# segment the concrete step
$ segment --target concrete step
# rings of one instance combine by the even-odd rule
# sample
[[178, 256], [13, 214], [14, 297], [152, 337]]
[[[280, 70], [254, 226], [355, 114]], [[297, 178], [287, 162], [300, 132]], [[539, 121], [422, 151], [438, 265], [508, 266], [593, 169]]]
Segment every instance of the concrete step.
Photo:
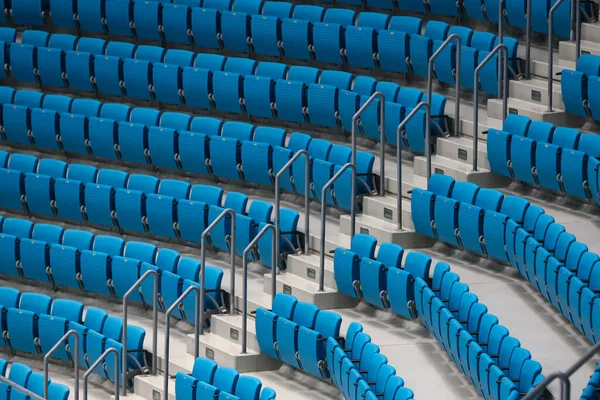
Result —
[[[365, 215], [358, 215], [356, 221], [356, 231], [374, 236], [380, 243], [389, 242], [398, 244], [405, 248], [421, 248], [430, 247], [434, 242], [414, 231], [405, 227], [400, 231], [396, 223], [392, 223], [381, 219]], [[350, 232], [351, 221], [349, 216], [342, 216], [340, 223], [340, 228], [342, 232]], [[410, 214], [410, 202], [404, 199], [403, 214]]]
[[[294, 255], [288, 256], [287, 271], [289, 273], [311, 281], [318, 282], [320, 275], [320, 253], [310, 253], [312, 254], [300, 255]], [[324, 281], [326, 286], [337, 290], [337, 286], [334, 275], [333, 262], [331, 255], [327, 252], [325, 259], [325, 272]]]
[[[228, 314], [214, 315], [211, 318], [211, 333], [215, 334], [233, 343], [240, 344], [242, 343], [242, 327], [243, 313], [232, 315]], [[248, 315], [247, 320], [247, 349], [252, 351], [259, 352], [260, 350], [256, 335], [256, 328], [254, 316]]]
[[[273, 370], [277, 369], [281, 366], [281, 362], [263, 353], [248, 349], [246, 354], [242, 354], [241, 343], [235, 343], [215, 333], [206, 333], [200, 336], [199, 341], [200, 345], [199, 356], [215, 360], [219, 366], [227, 366], [236, 369], [241, 373], [248, 372]], [[190, 334], [187, 342], [189, 355], [194, 354], [194, 335]]]
[[[389, 195], [384, 196], [377, 196], [366, 198], [363, 204], [363, 215], [373, 217], [391, 223], [397, 223], [397, 196]], [[402, 224], [404, 228], [414, 229], [414, 226], [412, 222], [410, 207], [410, 200], [403, 198], [402, 204], [403, 216], [402, 214], [403, 220]], [[416, 188], [427, 188], [427, 180], [423, 177], [422, 176], [423, 183]]]
[[[296, 296], [298, 300], [315, 304], [322, 309], [329, 309], [355, 307], [357, 303], [356, 299], [350, 297], [329, 287], [325, 286], [324, 291], [319, 291], [318, 282], [300, 277], [289, 273], [281, 273], [277, 277], [276, 289], [278, 293], [282, 292]], [[271, 281], [272, 279], [270, 274], [265, 274], [264, 292], [271, 294]]]
[[[469, 181], [484, 187], [500, 187], [508, 185], [507, 180], [503, 177], [493, 173], [489, 170], [480, 168], [478, 171], [473, 171], [471, 164], [458, 161], [438, 155], [432, 155], [432, 173], [439, 173], [451, 176], [457, 180]], [[426, 168], [427, 162], [425, 157], [417, 157], [415, 160], [415, 170], [423, 176], [426, 176]]]
[[[327, 254], [339, 247], [350, 247], [350, 237], [347, 235], [342, 235], [338, 232], [332, 232], [326, 231], [325, 248], [326, 255]], [[317, 253], [321, 251], [320, 232], [317, 233], [316, 230], [311, 229], [311, 233], [309, 237], [310, 250], [317, 252]], [[314, 224], [315, 228], [319, 225], [315, 225]]]
[[[469, 164], [472, 164], [473, 160], [473, 139], [466, 137], [450, 137], [446, 138], [438, 138], [437, 141], [436, 154], [440, 156]], [[479, 138], [477, 154], [478, 154], [478, 167], [489, 171], [490, 167], [487, 155], [487, 146], [486, 135], [481, 134]]]
[[[423, 184], [422, 177], [416, 176], [414, 173], [413, 160], [403, 160], [402, 164], [402, 196], [405, 197], [410, 198], [409, 192]], [[386, 177], [384, 180], [385, 189], [386, 193], [397, 194], [398, 192], [398, 170], [397, 172], [398, 162], [391, 166], [392, 168], [386, 168]]]
[[587, 41], [596, 43], [600, 43], [600, 23], [596, 22], [585, 22], [587, 23], [582, 23], [581, 28], [581, 39]]
[[[576, 46], [575, 41], [561, 41], [559, 44], [559, 55], [560, 59], [561, 59], [573, 62], [577, 61], [578, 57], [576, 53]], [[587, 53], [596, 55], [600, 55], [600, 41], [581, 40], [581, 54]]]
[[[548, 106], [548, 80], [533, 77], [532, 79], [510, 80], [509, 85], [509, 89], [510, 97], [516, 99], [543, 105]], [[553, 83], [553, 106], [559, 109], [564, 109], [564, 105], [562, 97], [562, 92], [560, 83]]]
[[[567, 113], [563, 110], [559, 109], [555, 106], [552, 112], [549, 112], [546, 105], [537, 104], [536, 102], [520, 100], [509, 96], [508, 101], [508, 108], [507, 112], [510, 114], [517, 114], [526, 116], [534, 120], [546, 121], [558, 125], [565, 125], [567, 118]], [[493, 98], [488, 100], [487, 107], [488, 115], [493, 118], [499, 119], [503, 119], [503, 103], [502, 99]]]
[[[175, 389], [175, 379], [169, 379], [168, 396], [164, 396], [164, 375], [159, 375], [155, 376], [149, 375], [140, 375], [135, 377], [134, 382], [134, 392], [142, 398], [144, 399], [163, 400], [176, 400]], [[126, 399], [129, 399], [129, 394]]]

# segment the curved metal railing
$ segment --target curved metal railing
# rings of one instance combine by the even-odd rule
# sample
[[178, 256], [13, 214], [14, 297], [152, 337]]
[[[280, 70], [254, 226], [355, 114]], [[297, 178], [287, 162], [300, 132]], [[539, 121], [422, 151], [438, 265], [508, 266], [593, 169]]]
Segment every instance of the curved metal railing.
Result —
[[[115, 357], [114, 367], [113, 373], [115, 378], [114, 387], [114, 399], [117, 400], [119, 399], [119, 354], [117, 349], [112, 347], [105, 350], [102, 354], [88, 369], [83, 376], [83, 400], [88, 400], [88, 378], [101, 363], [107, 358], [109, 354], [113, 353]], [[124, 380], [123, 384], [124, 388], [126, 386], [126, 382]], [[123, 346], [124, 349], [127, 346]]]
[[402, 213], [403, 209], [402, 202], [403, 195], [402, 186], [403, 188], [402, 179], [402, 172], [403, 168], [402, 161], [402, 155], [401, 136], [404, 128], [408, 123], [417, 113], [421, 108], [426, 107], [428, 111], [430, 107], [429, 101], [425, 102], [420, 102], [404, 119], [397, 127], [397, 144], [396, 148], [397, 164], [397, 182], [398, 187], [397, 192], [397, 229], [402, 230], [403, 222], [403, 218]]
[[[197, 300], [196, 315], [200, 321], [200, 325], [196, 324], [196, 329], [199, 329], [198, 336], [203, 334], [204, 332], [203, 322], [205, 318], [205, 307], [204, 303], [205, 297], [205, 280], [206, 270], [205, 266], [206, 258], [205, 249], [208, 236], [213, 229], [225, 218], [229, 216], [231, 220], [230, 250], [231, 258], [230, 265], [231, 269], [230, 286], [230, 297], [231, 295], [230, 313], [235, 313], [235, 266], [236, 252], [235, 248], [236, 236], [236, 216], [235, 211], [231, 208], [227, 208], [204, 230], [201, 236], [201, 260], [199, 286], [200, 284], [200, 297], [198, 302]], [[195, 346], [198, 346], [197, 341]], [[200, 309], [198, 312], [198, 305]]]
[[503, 118], [506, 118], [508, 105], [507, 99], [508, 93], [508, 51], [506, 45], [502, 44], [499, 44], [482, 60], [476, 68], [474, 75], [474, 102], [473, 107], [474, 111], [473, 122], [473, 171], [478, 171], [478, 151], [479, 119], [479, 72], [492, 58], [495, 54], [501, 51], [504, 51], [503, 65], [502, 69], [503, 73], [503, 78], [499, 83], [499, 87], [498, 96], [502, 92], [503, 102]]
[[281, 255], [281, 245], [280, 241], [281, 231], [280, 215], [281, 207], [281, 202], [280, 183], [281, 177], [287, 170], [291, 168], [294, 162], [303, 155], [305, 156], [305, 174], [304, 178], [305, 186], [304, 190], [305, 202], [305, 236], [304, 251], [307, 255], [309, 252], [309, 241], [310, 201], [309, 193], [310, 189], [310, 184], [309, 180], [310, 174], [310, 160], [309, 153], [305, 150], [301, 150], [296, 152], [290, 160], [280, 169], [275, 176], [275, 210], [276, 214], [275, 218], [276, 236], [276, 257], [273, 261], [273, 268], [279, 268]]
[[[148, 277], [152, 276], [154, 281], [153, 294], [153, 327], [152, 350], [152, 374], [157, 376], [157, 365], [158, 321], [158, 305], [159, 279], [158, 272], [154, 270], [147, 270], [130, 288], [123, 297], [123, 327], [122, 342], [123, 346], [121, 363], [122, 365], [122, 376], [123, 382], [126, 382], [128, 354], [127, 344], [128, 334], [127, 330], [128, 322], [128, 299], [142, 284]], [[125, 383], [124, 385], [123, 383], [122, 392], [123, 397], [127, 395]]]
[[[243, 292], [242, 329], [242, 349], [241, 354], [247, 354], [247, 327], [248, 305], [248, 253], [254, 249], [258, 243], [258, 242], [270, 229], [272, 232], [272, 239], [273, 259], [276, 259], [275, 237], [276, 233], [275, 225], [269, 224], [262, 228], [260, 232], [256, 236], [243, 251], [242, 259], [243, 271]], [[271, 291], [272, 303], [276, 293], [276, 288], [277, 268], [271, 268], [272, 277], [271, 286]]]
[[49, 372], [48, 367], [51, 356], [68, 340], [70, 336], [74, 336], [75, 345], [74, 360], [74, 382], [73, 384], [74, 400], [79, 400], [79, 367], [80, 363], [79, 356], [80, 358], [79, 346], [80, 340], [79, 333], [74, 330], [70, 330], [63, 335], [63, 336], [46, 354], [44, 357], [44, 398], [48, 400]]
[[[341, 176], [348, 168], [352, 168], [352, 177], [353, 187], [351, 195], [351, 206], [352, 210], [355, 210], [356, 204], [356, 168], [354, 163], [347, 163], [323, 186], [321, 193], [321, 234], [320, 243], [321, 247], [320, 252], [320, 266], [319, 287], [319, 291], [323, 292], [324, 290], [325, 263], [326, 223], [326, 215], [327, 191]], [[351, 239], [355, 233], [354, 229], [355, 225], [355, 220], [352, 220], [352, 230]], [[353, 214], [353, 218], [355, 218], [355, 214]]]

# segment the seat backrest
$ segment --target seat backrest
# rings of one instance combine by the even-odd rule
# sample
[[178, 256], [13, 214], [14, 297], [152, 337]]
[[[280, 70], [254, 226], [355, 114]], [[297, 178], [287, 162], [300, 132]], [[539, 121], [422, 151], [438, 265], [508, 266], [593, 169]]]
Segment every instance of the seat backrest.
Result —
[[25, 30], [21, 37], [21, 43], [31, 45], [38, 47], [47, 47], [50, 35], [47, 32], [39, 30]]
[[158, 192], [159, 194], [171, 196], [177, 199], [187, 199], [189, 195], [191, 189], [191, 185], [187, 182], [179, 180], [163, 179], [160, 183]]
[[403, 16], [393, 16], [390, 21], [388, 29], [406, 33], [410, 35], [414, 34], [421, 35], [422, 30], [423, 20], [417, 17]]
[[123, 332], [123, 320], [119, 317], [109, 315], [105, 320], [102, 332], [106, 337], [112, 339], [116, 341], [121, 341], [122, 336]]
[[377, 243], [377, 239], [372, 236], [364, 234], [356, 234], [352, 239], [351, 246], [350, 250], [355, 253], [360, 257], [372, 259], [374, 258], [375, 250]]
[[303, 302], [299, 302], [296, 306], [293, 316], [293, 321], [299, 325], [303, 327], [314, 328], [317, 316], [320, 310], [316, 305], [309, 303]]
[[84, 320], [84, 324], [86, 328], [93, 330], [97, 332], [102, 332], [104, 325], [108, 315], [104, 310], [98, 308], [92, 307], [87, 307]]
[[383, 29], [387, 29], [390, 17], [389, 15], [381, 13], [373, 12], [361, 12], [358, 17], [356, 26], [369, 27], [378, 30]]
[[391, 268], [393, 267], [400, 268], [402, 260], [404, 253], [404, 249], [399, 245], [393, 243], [385, 242], [380, 245], [377, 255], [377, 261], [381, 262], [386, 268]]
[[152, 62], [162, 63], [166, 52], [164, 48], [156, 46], [141, 45], [136, 48], [135, 57], [137, 59], [144, 60]]
[[96, 167], [88, 165], [80, 164], [70, 164], [67, 173], [67, 178], [72, 180], [76, 180], [80, 181], [84, 183], [95, 183], [98, 171]]
[[50, 314], [52, 302], [52, 297], [38, 293], [26, 292], [21, 294], [20, 306], [19, 308], [26, 310], [31, 311], [37, 314]]
[[86, 52], [90, 53], [94, 55], [104, 55], [107, 44], [105, 40], [97, 38], [81, 37], [77, 44], [77, 50], [82, 52]]
[[235, 393], [235, 391], [239, 377], [239, 373], [235, 369], [223, 366], [219, 366], [216, 371], [214, 377], [213, 381], [213, 385], [219, 389], [219, 390], [231, 393]]
[[8, 169], [24, 172], [22, 173], [35, 173], [37, 170], [38, 162], [38, 158], [34, 156], [30, 155], [22, 154], [17, 154], [13, 153], [10, 157], [8, 163]]
[[259, 200], [255, 200], [250, 203], [248, 210], [248, 216], [252, 218], [257, 223], [263, 222], [267, 223], [271, 222], [271, 215], [273, 210], [273, 206], [271, 203]]
[[156, 260], [156, 266], [162, 270], [165, 270], [169, 272], [174, 273], [176, 269], [180, 259], [180, 253], [174, 250], [167, 248], [162, 248], [158, 253]]
[[181, 257], [176, 271], [177, 275], [181, 276], [182, 278], [191, 280], [198, 283], [198, 278], [200, 270], [200, 263], [198, 260], [188, 257]]
[[495, 189], [490, 189], [484, 188], [479, 190], [475, 203], [475, 205], [484, 209], [485, 210], [500, 211], [504, 197], [504, 195], [499, 191]]
[[404, 269], [411, 274], [416, 277], [420, 277], [427, 280], [430, 276], [430, 268], [432, 261], [431, 257], [429, 255], [412, 251], [407, 254], [404, 265]]
[[311, 5], [295, 5], [293, 12], [293, 19], [306, 20], [313, 22], [313, 23], [322, 21], [324, 16], [325, 10], [323, 7]]
[[125, 245], [124, 239], [114, 236], [103, 235], [99, 235], [95, 238], [93, 247], [94, 251], [95, 251], [107, 254], [111, 256], [121, 256], [123, 253]]
[[149, 263], [154, 265], [156, 257], [158, 251], [157, 246], [151, 243], [134, 241], [130, 241], [126, 244], [124, 253], [125, 257], [132, 258], [140, 261]]
[[315, 331], [319, 332], [324, 337], [339, 337], [342, 319], [339, 314], [331, 311], [325, 310], [320, 310], [317, 315], [314, 327]]
[[8, 378], [12, 381], [20, 385], [20, 386], [27, 387], [27, 383], [32, 373], [32, 369], [28, 366], [24, 364], [17, 363], [13, 363], [10, 369]]
[[297, 132], [293, 132], [290, 136], [287, 147], [290, 150], [294, 152], [301, 150], [308, 150], [310, 143], [312, 140], [312, 136], [304, 133]]
[[81, 302], [73, 300], [67, 299], [55, 299], [52, 304], [51, 315], [61, 317], [66, 319], [66, 320], [78, 323], [82, 323], [83, 317], [84, 306]]
[[527, 136], [528, 131], [532, 121], [529, 117], [524, 116], [517, 114], [509, 114], [504, 121], [503, 128], [504, 131], [515, 135], [522, 136]]
[[65, 161], [50, 159], [41, 159], [38, 164], [37, 173], [43, 175], [47, 175], [56, 178], [65, 178], [68, 165]]
[[294, 6], [292, 3], [276, 1], [266, 1], [263, 6], [263, 10], [262, 14], [268, 16], [273, 16], [281, 18], [292, 18], [292, 13]]
[[304, 66], [295, 66], [290, 67], [288, 71], [287, 79], [293, 81], [298, 81], [302, 82], [306, 84], [317, 83], [319, 78], [320, 70], [316, 68], [312, 67]]
[[591, 133], [582, 134], [579, 141], [578, 146], [578, 150], [584, 152], [590, 156], [597, 158], [600, 158], [600, 135]]
[[73, 98], [67, 96], [59, 95], [46, 95], [43, 100], [43, 108], [50, 109], [55, 111], [59, 113], [66, 112], [64, 113], [69, 113], [71, 109], [72, 101], [73, 103]]
[[222, 188], [216, 186], [197, 184], [191, 187], [190, 200], [197, 200], [209, 205], [221, 206], [224, 192]]
[[128, 173], [120, 170], [107, 169], [103, 169], [98, 172], [97, 183], [99, 184], [111, 186], [115, 188], [122, 188], [126, 187], [127, 182], [129, 175]]
[[34, 225], [32, 221], [15, 218], [6, 218], [4, 222], [2, 230], [3, 233], [13, 235], [22, 239], [27, 238], [31, 238], [32, 236]]
[[557, 127], [554, 132], [552, 139], [552, 144], [553, 144], [564, 149], [577, 149], [581, 134], [578, 130], [572, 128], [562, 127]]
[[529, 127], [527, 137], [531, 139], [536, 141], [540, 145], [543, 143], [552, 143], [552, 139], [555, 128], [553, 124], [543, 121], [533, 121]]
[[477, 195], [480, 189], [479, 186], [473, 183], [464, 181], [456, 182], [452, 191], [452, 199], [462, 203], [470, 204], [474, 204], [476, 200]]
[[500, 212], [507, 215], [514, 220], [519, 224], [523, 224], [525, 218], [525, 214], [530, 204], [528, 200], [522, 197], [514, 196], [505, 196], [501, 207]]
[[430, 178], [428, 182], [427, 190], [437, 195], [448, 197], [453, 193], [453, 189], [455, 184], [455, 179], [447, 175], [439, 174], [433, 174]]
[[66, 230], [63, 237], [63, 245], [70, 246], [76, 248], [80, 250], [91, 250], [92, 246], [95, 236], [93, 233], [83, 230], [76, 230], [72, 229], [70, 230]]
[[257, 67], [255, 73], [258, 76], [263, 76], [268, 77], [274, 80], [285, 79], [287, 75], [288, 70], [288, 66], [286, 64], [273, 62], [260, 62]]
[[308, 151], [311, 157], [321, 160], [328, 160], [330, 151], [331, 151], [332, 145], [330, 141], [322, 139], [312, 139], [309, 144]]
[[194, 362], [194, 364], [192, 372], [192, 376], [202, 382], [210, 384], [213, 382], [215, 373], [218, 367], [217, 363], [213, 360], [201, 357], [198, 357]]
[[221, 119], [208, 117], [197, 117], [192, 120], [192, 122], [190, 130], [193, 132], [202, 133], [208, 136], [216, 136], [221, 135], [221, 131], [223, 126], [223, 122]]
[[439, 40], [444, 41], [448, 34], [449, 26], [447, 23], [440, 21], [433, 21], [428, 22], [425, 28], [424, 36], [428, 37], [432, 40]]
[[160, 182], [158, 178], [153, 176], [141, 174], [131, 174], [129, 178], [126, 188], [143, 192], [147, 194], [150, 193], [157, 193]]
[[188, 50], [170, 49], [166, 51], [164, 58], [164, 63], [169, 64], [178, 65], [182, 67], [182, 68], [188, 66], [193, 66], [194, 64], [195, 53]]
[[64, 234], [64, 230], [61, 226], [50, 224], [43, 224], [39, 223], [34, 226], [32, 238], [36, 240], [44, 241], [51, 244], [54, 243], [61, 243]]
[[597, 55], [587, 54], [581, 54], [577, 60], [576, 70], [585, 74], [589, 76], [596, 76], [600, 75], [600, 59]]
[[254, 125], [246, 123], [240, 122], [234, 122], [230, 121], [224, 123], [221, 134], [222, 136], [234, 138], [240, 141], [252, 141], [254, 134]]
[[247, 207], [248, 200], [248, 196], [242, 193], [236, 192], [229, 192], [226, 196], [223, 206], [225, 208], [232, 208], [236, 213], [240, 213], [245, 215]]
[[342, 8], [328, 8], [325, 13], [324, 17], [323, 22], [332, 23], [338, 24], [343, 26], [348, 25], [354, 25], [355, 23], [357, 13], [354, 10]]
[[20, 303], [21, 292], [16, 289], [8, 287], [0, 287], [0, 305], [7, 308], [18, 308]]
[[89, 117], [96, 117], [100, 116], [100, 110], [102, 106], [101, 102], [95, 100], [85, 99], [80, 99], [78, 98], [73, 101], [71, 108], [71, 114], [78, 114], [83, 115]]
[[272, 146], [279, 146], [283, 147], [285, 145], [286, 131], [281, 128], [260, 126], [255, 129], [253, 139], [255, 142], [266, 143], [270, 144]]
[[131, 43], [114, 41], [110, 41], [107, 46], [105, 52], [106, 56], [113, 56], [118, 57], [123, 59], [128, 58], [134, 58], [135, 50], [135, 45]]
[[298, 299], [294, 296], [281, 293], [277, 293], [273, 302], [272, 312], [282, 318], [291, 319], [298, 303]]
[[262, 386], [262, 382], [258, 379], [254, 377], [245, 375], [239, 377], [236, 388], [235, 395], [241, 399], [255, 400], [259, 400], [259, 395], [261, 391]]

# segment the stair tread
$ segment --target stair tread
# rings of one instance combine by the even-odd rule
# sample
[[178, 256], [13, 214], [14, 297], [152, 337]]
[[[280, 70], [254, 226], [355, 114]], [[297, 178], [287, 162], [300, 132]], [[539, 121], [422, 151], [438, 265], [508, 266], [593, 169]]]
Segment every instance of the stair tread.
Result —
[[[216, 349], [222, 352], [232, 356], [237, 356], [244, 357], [258, 355], [259, 353], [250, 349], [247, 349], [247, 354], [241, 354], [241, 344], [235, 343], [229, 340], [223, 338], [215, 334], [211, 333], [206, 333], [200, 336], [200, 342], [206, 346]], [[191, 336], [193, 339], [193, 333], [187, 336]]]
[[[311, 293], [315, 293], [319, 292], [319, 286], [318, 282], [310, 280], [288, 273], [284, 273], [277, 276], [277, 280], [282, 283], [293, 287], [298, 289], [304, 291]], [[337, 293], [337, 290], [325, 286], [324, 290], [326, 294], [327, 293]], [[270, 277], [270, 274], [266, 274], [265, 277]]]

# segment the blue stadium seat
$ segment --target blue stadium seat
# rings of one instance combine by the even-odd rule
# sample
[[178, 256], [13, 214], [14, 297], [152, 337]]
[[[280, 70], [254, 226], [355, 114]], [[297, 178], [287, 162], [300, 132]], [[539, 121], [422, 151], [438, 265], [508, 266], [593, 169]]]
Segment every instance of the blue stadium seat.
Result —
[[152, 100], [152, 73], [151, 62], [139, 59], [124, 59], [123, 74], [125, 85], [125, 92], [127, 96], [142, 100]]
[[312, 25], [309, 20], [299, 19], [286, 18], [282, 19], [282, 34], [284, 55], [293, 59], [308, 60], [312, 60], [312, 51], [313, 45], [310, 34], [312, 33]]
[[213, 87], [215, 107], [220, 111], [236, 113], [243, 113], [243, 77], [236, 73], [216, 71], [213, 74]]
[[65, 52], [62, 50], [54, 48], [38, 48], [38, 52], [37, 56], [38, 60], [40, 81], [45, 85], [58, 87], [62, 88], [66, 87], [66, 79]]
[[251, 41], [250, 28], [251, 17], [248, 13], [235, 11], [222, 11], [221, 16], [221, 38], [224, 48], [231, 51], [242, 52], [248, 52]]
[[504, 261], [508, 261], [505, 249], [504, 242], [506, 223], [509, 217], [491, 210], [485, 210], [483, 233], [488, 256]]
[[590, 197], [587, 178], [587, 171], [588, 155], [579, 151], [573, 150], [567, 150], [562, 152], [561, 161], [561, 177], [565, 193], [584, 198], [588, 198]]
[[433, 41], [428, 37], [417, 35], [413, 35], [409, 37], [410, 43], [410, 59], [413, 71], [418, 75], [426, 77], [428, 73], [428, 62], [433, 52]]
[[81, 276], [85, 289], [90, 292], [102, 294], [111, 296], [111, 293], [108, 284], [109, 279], [111, 279], [111, 263], [109, 255], [107, 254], [94, 251], [82, 250], [80, 256]]
[[165, 39], [168, 42], [172, 42], [184, 44], [189, 44], [191, 36], [191, 9], [184, 5], [168, 3], [164, 3], [162, 10], [162, 23]]
[[22, 44], [14, 44], [10, 46], [10, 55], [12, 76], [16, 81], [25, 82], [37, 83], [38, 77], [36, 73], [38, 67], [37, 62], [37, 48], [34, 46], [20, 43]]
[[193, 7], [192, 10], [192, 32], [193, 30], [195, 44], [201, 47], [205, 47], [215, 49], [221, 49], [220, 32], [218, 32], [221, 14], [217, 9]]
[[161, 32], [163, 28], [161, 18], [162, 4], [159, 2], [144, 1], [146, 2], [134, 2], [134, 9], [133, 11], [136, 35], [141, 38], [157, 40], [161, 40]]
[[36, 345], [36, 341], [39, 336], [38, 325], [38, 317], [34, 312], [26, 310], [10, 308], [8, 310], [6, 318], [10, 345], [14, 350], [37, 354], [38, 350]]
[[133, 31], [132, 29], [134, 25], [133, 16], [133, 1], [129, 0], [105, 0], [106, 4], [105, 13], [106, 16], [105, 21], [106, 28], [111, 35], [120, 36], [133, 36]]
[[66, 74], [69, 86], [72, 89], [87, 91], [95, 91], [95, 86], [94, 79], [95, 81], [93, 61], [94, 56], [90, 53], [77, 51], [67, 51], [65, 60]]
[[103, 56], [99, 55], [94, 59], [95, 83], [100, 93], [108, 95], [119, 96], [123, 95], [124, 80], [123, 67], [123, 62], [121, 58], [113, 56]]
[[385, 71], [404, 73], [409, 73], [408, 61], [410, 56], [409, 43], [409, 34], [402, 31], [384, 30], [378, 33], [377, 38], [378, 58], [380, 67]]
[[255, 15], [251, 18], [250, 29], [252, 33], [251, 43], [256, 53], [268, 56], [279, 57], [283, 46], [282, 39], [282, 31], [281, 27], [282, 23], [281, 19], [276, 16], [266, 15]]
[[412, 209], [413, 221], [416, 231], [431, 237], [436, 237], [436, 235], [434, 224], [435, 219], [434, 214], [436, 197], [433, 193], [422, 190], [417, 190], [412, 193], [411, 207]]

